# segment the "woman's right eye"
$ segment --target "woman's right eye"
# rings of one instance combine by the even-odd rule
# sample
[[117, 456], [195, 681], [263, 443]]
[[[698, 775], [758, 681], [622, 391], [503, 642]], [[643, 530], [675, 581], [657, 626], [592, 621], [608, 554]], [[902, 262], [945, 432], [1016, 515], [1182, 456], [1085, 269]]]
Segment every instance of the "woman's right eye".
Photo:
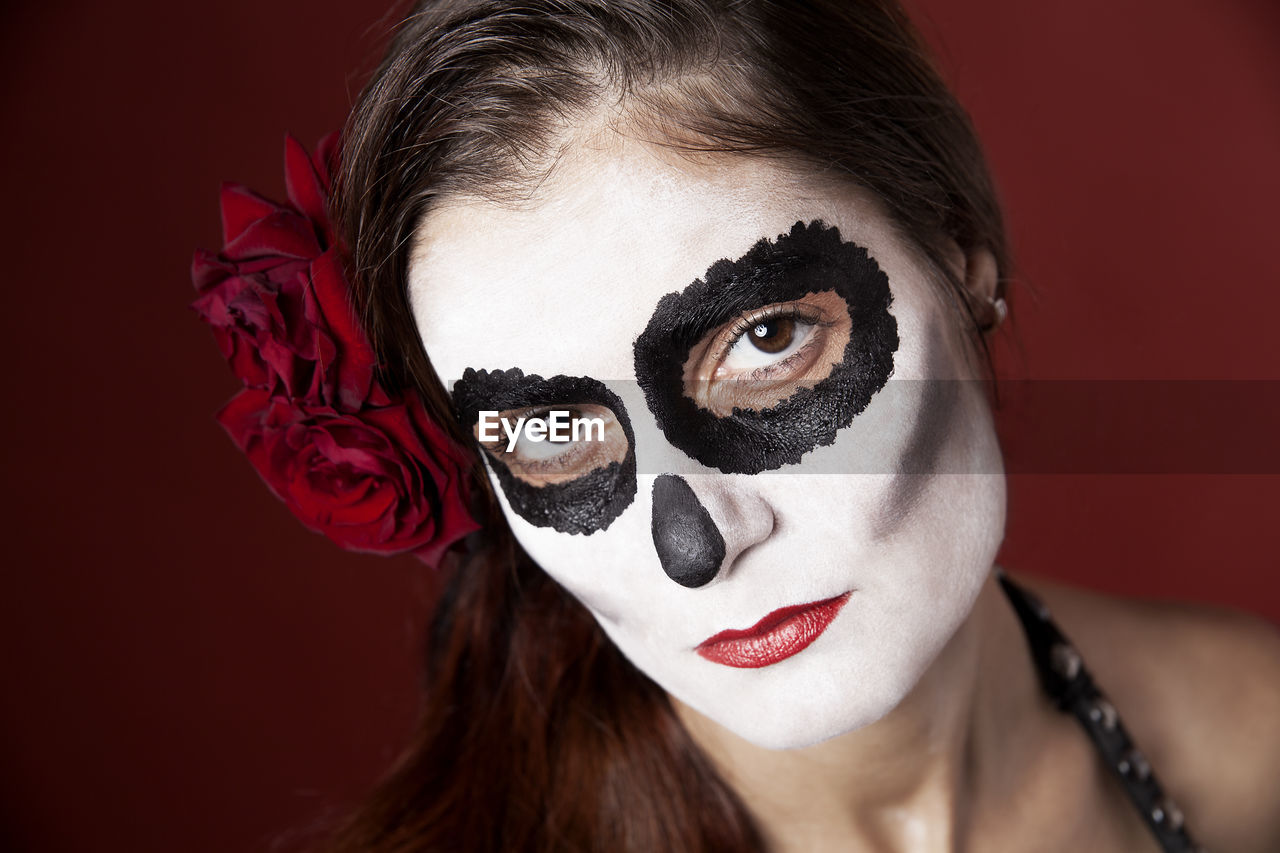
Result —
[[529, 433], [522, 431], [517, 437], [513, 448], [507, 452], [528, 463], [544, 464], [554, 460], [559, 460], [559, 464], [563, 464], [563, 456], [581, 451], [582, 441], [575, 441], [572, 437], [565, 439], [550, 438], [551, 428], [546, 418], [530, 418], [525, 425], [527, 427], [536, 425], [541, 432], [548, 435], [541, 440], [535, 441], [529, 437]]
[[490, 428], [488, 439], [481, 434], [481, 426], [477, 424], [476, 433], [481, 445], [496, 459], [501, 461], [513, 475], [536, 487], [570, 481], [613, 462], [623, 462], [630, 443], [611, 409], [597, 404], [574, 404], [560, 406], [541, 406], [534, 409], [510, 410], [497, 413], [497, 430]]

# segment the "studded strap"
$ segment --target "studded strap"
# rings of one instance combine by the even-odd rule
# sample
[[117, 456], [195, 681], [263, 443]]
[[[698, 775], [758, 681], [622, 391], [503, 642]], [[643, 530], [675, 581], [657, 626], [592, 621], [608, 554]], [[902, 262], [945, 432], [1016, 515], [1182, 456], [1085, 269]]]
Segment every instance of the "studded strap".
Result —
[[1183, 813], [1164, 792], [1147, 760], [1135, 745], [1112, 704], [1095, 684], [1079, 653], [1055, 624], [1047, 607], [1032, 593], [1013, 582], [1002, 571], [996, 571], [1000, 584], [1012, 603], [1027, 636], [1033, 661], [1042, 687], [1061, 711], [1073, 714], [1097, 748], [1106, 764], [1119, 780], [1164, 851], [1168, 853], [1205, 853], [1204, 849], [1193, 841], [1185, 824]]

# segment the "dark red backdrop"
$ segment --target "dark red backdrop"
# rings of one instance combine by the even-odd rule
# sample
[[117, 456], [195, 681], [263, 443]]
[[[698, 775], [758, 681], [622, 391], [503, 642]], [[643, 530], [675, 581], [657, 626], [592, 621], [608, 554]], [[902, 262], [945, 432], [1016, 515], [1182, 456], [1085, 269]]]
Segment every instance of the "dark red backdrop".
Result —
[[[52, 851], [219, 851], [260, 849], [331, 805], [356, 796], [389, 761], [413, 714], [418, 616], [430, 585], [416, 563], [345, 555], [293, 522], [215, 425], [211, 414], [236, 388], [208, 333], [187, 310], [191, 248], [218, 245], [217, 183], [231, 177], [280, 196], [282, 135], [290, 130], [309, 144], [338, 124], [377, 48], [376, 3], [227, 1], [198, 6], [153, 2], [29, 4], [3, 10], [4, 311], [6, 540], [1, 848]], [[917, 0], [931, 38], [944, 43], [944, 63], [985, 138], [1009, 214], [1023, 275], [1037, 295], [1018, 294], [1020, 344], [1001, 351], [1005, 371], [1031, 377], [1280, 378], [1275, 206], [1280, 192], [1280, 16], [1267, 1], [1208, 4], [1191, 0], [1082, 0], [1069, 4]], [[1013, 479], [1007, 564], [1113, 591], [1221, 602], [1279, 618], [1277, 476], [1020, 476]]]

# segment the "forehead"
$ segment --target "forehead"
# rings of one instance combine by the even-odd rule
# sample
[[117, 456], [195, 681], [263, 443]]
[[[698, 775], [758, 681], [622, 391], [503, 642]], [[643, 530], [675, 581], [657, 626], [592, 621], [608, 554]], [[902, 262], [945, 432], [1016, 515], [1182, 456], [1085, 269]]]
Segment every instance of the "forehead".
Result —
[[888, 243], [888, 230], [869, 204], [845, 187], [797, 173], [772, 160], [736, 157], [696, 164], [652, 146], [618, 137], [611, 145], [583, 149], [564, 159], [530, 198], [515, 206], [474, 199], [449, 199], [419, 224], [411, 257], [409, 291], [416, 324], [440, 379], [449, 385], [468, 367], [499, 369], [518, 367], [528, 373], [624, 380], [634, 378], [631, 347], [663, 295], [683, 289], [719, 258], [737, 259], [762, 237], [777, 237], [798, 220], [823, 219], [872, 251]]

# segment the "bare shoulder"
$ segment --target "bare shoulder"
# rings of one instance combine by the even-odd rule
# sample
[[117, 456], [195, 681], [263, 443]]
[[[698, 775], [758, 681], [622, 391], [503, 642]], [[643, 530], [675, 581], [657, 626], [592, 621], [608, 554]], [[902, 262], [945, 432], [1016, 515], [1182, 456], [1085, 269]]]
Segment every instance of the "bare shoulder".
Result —
[[1059, 626], [1080, 651], [1102, 690], [1111, 698], [1138, 745], [1150, 759], [1165, 788], [1183, 807], [1191, 828], [1210, 849], [1241, 851], [1280, 851], [1280, 630], [1260, 617], [1218, 607], [1125, 599], [1029, 578], [1017, 578], [1045, 601]]

